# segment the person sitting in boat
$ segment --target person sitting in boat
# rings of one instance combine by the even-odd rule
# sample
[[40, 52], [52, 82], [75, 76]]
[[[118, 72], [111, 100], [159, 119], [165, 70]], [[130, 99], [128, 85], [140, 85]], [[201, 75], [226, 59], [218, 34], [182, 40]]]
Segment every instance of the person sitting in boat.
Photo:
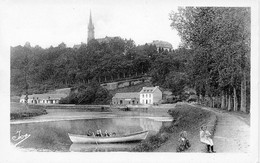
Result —
[[106, 137], [109, 137], [110, 135], [107, 131], [107, 129], [103, 135]]
[[116, 133], [114, 132], [110, 135], [115, 136], [116, 136]]
[[101, 129], [98, 129], [96, 133], [97, 138], [98, 137], [102, 137], [102, 133]]
[[88, 129], [87, 136], [92, 136], [93, 135], [93, 131], [89, 130]]
[[107, 131], [106, 129], [104, 135], [105, 137], [109, 137], [110, 135]]

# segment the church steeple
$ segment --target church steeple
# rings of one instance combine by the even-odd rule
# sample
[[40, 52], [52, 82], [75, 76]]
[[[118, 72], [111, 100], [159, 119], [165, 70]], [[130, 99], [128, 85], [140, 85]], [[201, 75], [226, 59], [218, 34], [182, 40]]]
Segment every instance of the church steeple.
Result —
[[91, 12], [90, 10], [90, 14], [88, 28], [88, 42], [92, 39], [94, 39], [94, 24], [92, 22], [92, 17]]

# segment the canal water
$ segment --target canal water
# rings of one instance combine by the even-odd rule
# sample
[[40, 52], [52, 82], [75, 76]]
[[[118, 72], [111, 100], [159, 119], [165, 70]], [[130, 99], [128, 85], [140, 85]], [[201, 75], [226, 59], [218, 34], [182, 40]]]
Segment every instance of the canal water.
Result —
[[[116, 151], [128, 151], [139, 143], [135, 143], [97, 144], [73, 144], [69, 138], [68, 133], [79, 134], [85, 135], [90, 131], [94, 131], [100, 129], [104, 132], [106, 130], [109, 132], [114, 132], [120, 135], [128, 134], [139, 131], [148, 130], [149, 132], [148, 137], [157, 133], [162, 126], [169, 122], [164, 122], [149, 118], [131, 117], [119, 117], [115, 118], [101, 118], [91, 119], [69, 120], [64, 120], [45, 122], [19, 123], [21, 124], [11, 124], [10, 138], [13, 145], [18, 144], [17, 147], [24, 150], [43, 151], [81, 152]], [[24, 140], [20, 142], [23, 138]]]

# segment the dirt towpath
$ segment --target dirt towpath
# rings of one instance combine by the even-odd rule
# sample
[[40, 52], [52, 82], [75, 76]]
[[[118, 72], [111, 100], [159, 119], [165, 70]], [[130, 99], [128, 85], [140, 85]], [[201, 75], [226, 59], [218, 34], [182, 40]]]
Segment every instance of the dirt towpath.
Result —
[[215, 131], [214, 138], [214, 142], [215, 150], [219, 153], [247, 153], [249, 152], [250, 144], [250, 120], [249, 115], [241, 113], [229, 112], [222, 110], [213, 108], [203, 107], [201, 108], [204, 109], [214, 112], [217, 116], [218, 119], [217, 124]]
[[[215, 130], [213, 141], [214, 141], [214, 150], [218, 153], [249, 153], [250, 143], [250, 116], [247, 114], [236, 112], [229, 112], [224, 110], [213, 108], [204, 107], [195, 105], [191, 105], [214, 113], [217, 117], [217, 124]], [[206, 148], [204, 144], [200, 142], [199, 137], [199, 127], [198, 132], [193, 135], [189, 136], [192, 146], [187, 150], [183, 152], [187, 153], [206, 153]], [[174, 137], [170, 137], [169, 140], [158, 149], [157, 148], [156, 152], [176, 152], [176, 144], [175, 146], [176, 141]]]

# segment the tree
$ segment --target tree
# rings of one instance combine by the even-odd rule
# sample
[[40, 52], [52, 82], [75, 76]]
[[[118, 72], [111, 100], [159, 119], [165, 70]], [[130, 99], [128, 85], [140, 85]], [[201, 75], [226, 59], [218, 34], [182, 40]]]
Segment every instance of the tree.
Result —
[[[213, 96], [211, 95], [218, 96], [222, 91], [222, 108], [224, 104], [224, 101], [228, 101], [228, 110], [231, 110], [231, 97], [233, 97], [233, 108], [237, 111], [237, 90], [240, 90], [239, 85], [241, 85], [241, 110], [245, 112], [245, 103], [246, 95], [244, 90], [246, 89], [245, 82], [244, 73], [246, 69], [244, 65], [249, 65], [246, 58], [250, 58], [249, 48], [250, 50], [250, 12], [249, 8], [223, 8], [214, 7], [216, 8], [208, 7], [188, 7], [184, 8], [179, 8], [177, 13], [171, 13], [170, 18], [172, 22], [171, 26], [176, 29], [181, 37], [184, 47], [187, 47], [193, 50], [193, 58], [191, 63], [192, 67], [192, 71], [190, 72], [193, 83], [192, 84], [200, 94], [204, 95]], [[229, 100], [224, 100], [224, 97], [228, 97]], [[212, 82], [213, 80], [218, 82]]]
[[60, 103], [65, 104], [108, 104], [112, 97], [109, 92], [104, 88], [97, 84], [97, 82], [93, 80], [92, 82], [86, 85], [80, 85], [71, 89], [71, 93], [65, 98], [61, 99]]
[[183, 94], [184, 92], [185, 85], [186, 87], [188, 82], [188, 77], [186, 73], [178, 72], [170, 72], [167, 76], [165, 80], [166, 82], [165, 84], [166, 88], [170, 88], [173, 94], [173, 95], [177, 96]]

